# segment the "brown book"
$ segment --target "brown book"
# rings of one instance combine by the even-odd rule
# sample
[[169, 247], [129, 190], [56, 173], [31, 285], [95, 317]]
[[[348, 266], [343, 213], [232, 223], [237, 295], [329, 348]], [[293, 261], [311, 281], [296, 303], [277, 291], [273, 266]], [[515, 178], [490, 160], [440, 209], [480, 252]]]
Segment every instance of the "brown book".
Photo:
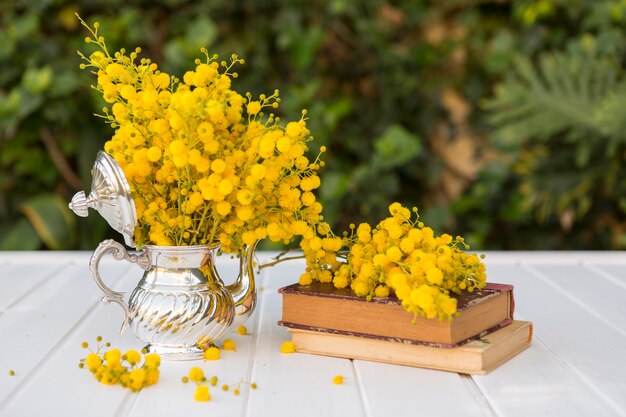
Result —
[[449, 349], [391, 341], [387, 340], [353, 336], [342, 334], [303, 330], [293, 328], [289, 329], [297, 352], [354, 359], [359, 359], [469, 374], [486, 374], [527, 348], [531, 343], [533, 331], [532, 323], [527, 321], [514, 321], [509, 325], [501, 328], [480, 339], [467, 342], [459, 346]]
[[400, 342], [419, 344], [432, 344], [441, 347], [454, 347], [471, 339], [480, 337], [512, 322], [514, 310], [513, 285], [488, 283], [483, 289], [457, 296], [457, 309], [460, 314], [451, 321], [416, 317], [404, 310], [399, 300], [395, 297], [377, 298], [368, 301], [364, 298], [356, 297], [349, 288], [337, 289], [331, 284], [316, 283], [306, 286], [295, 284], [279, 289], [283, 299], [282, 318], [279, 324], [290, 328], [343, 333], [350, 335], [365, 337], [382, 337]]

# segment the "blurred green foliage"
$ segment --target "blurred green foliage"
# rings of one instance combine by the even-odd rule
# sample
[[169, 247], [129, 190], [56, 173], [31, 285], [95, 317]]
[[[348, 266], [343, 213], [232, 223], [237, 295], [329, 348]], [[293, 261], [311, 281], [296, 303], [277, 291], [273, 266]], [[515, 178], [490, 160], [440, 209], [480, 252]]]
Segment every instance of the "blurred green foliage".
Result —
[[254, 95], [279, 89], [282, 96], [281, 116], [286, 120], [298, 118], [302, 107], [309, 110], [314, 153], [323, 145], [328, 147], [320, 192], [326, 218], [339, 230], [361, 221], [379, 222], [393, 200], [418, 207], [424, 221], [439, 231], [463, 235], [475, 249], [611, 249], [626, 247], [626, 180], [622, 166], [625, 159], [626, 83], [624, 75], [626, 4], [623, 0], [448, 0], [326, 1], [214, 0], [206, 3], [189, 0], [121, 1], [18, 0], [0, 3], [0, 249], [89, 249], [114, 232], [96, 215], [81, 220], [68, 211], [66, 203], [77, 190], [90, 187], [90, 169], [97, 152], [113, 132], [93, 114], [103, 106], [97, 93], [90, 88], [91, 77], [78, 69], [77, 49], [84, 49], [84, 33], [73, 13], [78, 12], [89, 22], [99, 21], [111, 49], [139, 47], [165, 70], [181, 77], [204, 47], [225, 57], [234, 52], [247, 59], [234, 88]]

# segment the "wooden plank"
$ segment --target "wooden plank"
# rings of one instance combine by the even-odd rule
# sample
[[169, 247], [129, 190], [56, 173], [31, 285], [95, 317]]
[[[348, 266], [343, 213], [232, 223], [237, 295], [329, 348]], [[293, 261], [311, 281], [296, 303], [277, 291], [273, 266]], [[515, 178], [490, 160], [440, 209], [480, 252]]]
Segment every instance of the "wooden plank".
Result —
[[44, 265], [51, 264], [87, 264], [92, 253], [87, 251], [0, 251], [0, 263], [13, 264], [31, 264], [34, 262]]
[[[302, 264], [295, 262], [280, 265], [263, 274], [262, 285], [264, 289], [260, 298], [260, 317], [251, 379], [259, 383], [259, 390], [251, 392], [247, 406], [247, 416], [255, 416], [292, 417], [296, 415], [304, 417], [309, 416], [360, 416], [365, 414], [360, 394], [360, 387], [350, 360], [303, 354], [280, 354], [280, 344], [290, 338], [287, 330], [276, 325], [281, 313], [281, 300], [277, 290], [280, 286], [295, 282], [299, 274], [304, 270]], [[332, 378], [337, 375], [344, 375], [344, 385], [333, 385]]]
[[357, 376], [360, 382], [366, 410], [366, 416], [399, 416], [417, 413], [424, 415], [490, 416], [494, 414], [488, 404], [478, 397], [475, 393], [459, 375], [455, 373], [445, 372], [365, 361], [355, 360], [354, 364]]
[[626, 288], [620, 286], [589, 268], [583, 266], [565, 265], [560, 266], [550, 265], [534, 265], [528, 267], [532, 272], [555, 290], [568, 298], [592, 315], [596, 317], [617, 332], [626, 336], [626, 301]]
[[487, 375], [471, 376], [497, 415], [511, 417], [519, 417], [547, 415], [575, 417], [598, 416], [615, 416], [619, 414], [601, 399], [589, 392], [589, 388], [576, 373], [545, 347], [538, 337], [528, 349]]
[[[161, 367], [161, 379], [156, 386], [145, 389], [136, 395], [136, 399], [130, 408], [119, 415], [138, 417], [171, 416], [185, 416], [228, 415], [242, 415], [245, 410], [247, 399], [251, 392], [250, 384], [255, 381], [250, 380], [248, 375], [253, 346], [253, 336], [240, 336], [231, 330], [225, 337], [233, 339], [237, 344], [237, 352], [222, 351], [220, 360], [214, 361], [163, 361]], [[205, 403], [195, 401], [194, 396], [196, 384], [192, 382], [182, 383], [181, 378], [189, 373], [189, 369], [196, 366], [201, 368], [208, 379], [214, 376], [218, 376], [218, 384], [214, 387], [209, 385], [211, 400]], [[229, 386], [228, 392], [221, 389], [224, 383]], [[238, 387], [240, 391], [240, 395], [235, 395], [233, 390]], [[254, 324], [250, 323], [250, 329], [254, 334]], [[260, 386], [258, 390], [262, 390], [266, 387]]]
[[58, 265], [42, 267], [40, 264], [17, 265], [13, 264], [0, 264], [0, 284], [1, 288], [0, 295], [0, 316], [8, 309], [22, 298], [28, 295], [29, 292], [33, 291], [47, 279], [52, 279], [55, 274], [59, 272], [65, 265]]
[[[626, 409], [626, 397], [624, 393], [623, 376], [626, 372], [626, 362], [623, 356], [623, 347], [626, 343], [626, 338], [604, 322], [564, 294], [545, 282], [545, 277], [533, 273], [531, 269], [521, 266], [488, 265], [489, 280], [515, 284], [516, 318], [534, 321], [536, 346], [529, 353], [524, 352], [496, 372], [485, 377], [477, 377], [495, 409], [501, 410], [502, 415], [537, 415], [549, 411], [562, 415], [562, 402], [566, 402], [574, 415], [591, 415], [591, 410], [600, 410], [595, 415], [618, 415]], [[508, 384], [509, 390], [522, 394], [528, 405], [524, 410], [520, 409], [513, 396], [505, 396], [501, 390]], [[545, 387], [544, 392], [533, 387]], [[593, 285], [588, 289], [593, 292]]]
[[611, 282], [615, 285], [625, 290], [626, 290], [626, 268], [620, 265], [594, 264], [590, 264], [585, 266], [607, 280]]

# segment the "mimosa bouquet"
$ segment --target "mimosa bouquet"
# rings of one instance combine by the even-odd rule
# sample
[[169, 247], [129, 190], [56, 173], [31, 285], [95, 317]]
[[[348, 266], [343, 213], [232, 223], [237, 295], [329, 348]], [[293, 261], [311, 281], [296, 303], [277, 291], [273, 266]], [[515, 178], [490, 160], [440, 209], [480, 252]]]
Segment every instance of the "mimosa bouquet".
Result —
[[[237, 77], [234, 67], [245, 62], [234, 54], [226, 62], [202, 49], [203, 59], [196, 60], [194, 70], [186, 72], [181, 80], [159, 70], [157, 64], [139, 56], [140, 48], [128, 54], [123, 49], [110, 55], [97, 23], [92, 28], [81, 20], [92, 34], [85, 41], [98, 47], [90, 56], [79, 53], [85, 62], [80, 67], [91, 69], [97, 77], [97, 89], [108, 104], [101, 115], [116, 131], [104, 148], [119, 164], [129, 182], [138, 217], [134, 240], [138, 248], [147, 245], [220, 245], [224, 252], [235, 253], [263, 238], [288, 243], [298, 236], [307, 267], [299, 282], [306, 285], [314, 281], [330, 283], [339, 288], [350, 287], [356, 295], [367, 298], [397, 296], [407, 311], [431, 318], [450, 319], [456, 315], [456, 299], [450, 295], [485, 287], [485, 267], [477, 255], [464, 252], [468, 247], [460, 236], [437, 235], [420, 221], [416, 208], [412, 211], [398, 203], [390, 204], [390, 216], [374, 227], [364, 222], [337, 236], [323, 219], [322, 208], [313, 191], [321, 185], [317, 172], [324, 163], [320, 159], [324, 146], [313, 162], [306, 155], [311, 138], [304, 110], [300, 119], [283, 124], [271, 111], [280, 105], [279, 91], [255, 99], [249, 94], [243, 96], [232, 89], [231, 81]], [[274, 264], [290, 258], [279, 257]]]

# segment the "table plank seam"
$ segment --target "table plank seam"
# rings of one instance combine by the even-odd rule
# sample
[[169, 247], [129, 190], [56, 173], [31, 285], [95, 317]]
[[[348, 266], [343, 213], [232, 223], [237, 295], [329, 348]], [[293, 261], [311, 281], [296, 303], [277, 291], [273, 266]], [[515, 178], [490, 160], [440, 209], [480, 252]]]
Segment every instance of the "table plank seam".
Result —
[[361, 361], [357, 361], [351, 360], [354, 379], [357, 385], [357, 391], [366, 417], [372, 417], [371, 407], [367, 398], [365, 391], [365, 387], [363, 383], [363, 377], [360, 370], [359, 365]]
[[26, 298], [30, 297], [34, 292], [42, 290], [42, 283], [56, 275], [65, 269], [69, 268], [69, 265], [63, 264], [49, 273], [44, 275], [39, 279], [22, 294], [4, 308], [0, 310], [0, 317], [4, 314], [8, 312], [18, 304]]
[[626, 291], [626, 281], [622, 280], [610, 273], [602, 269], [595, 264], [593, 265], [585, 265], [584, 267], [589, 270], [593, 272], [612, 283], [620, 287]]
[[125, 417], [130, 416], [135, 405], [138, 399], [139, 395], [141, 395], [141, 391], [135, 392], [129, 390], [125, 394], [114, 414], [115, 417]]
[[596, 384], [589, 380], [585, 374], [581, 372], [574, 366], [561, 357], [552, 349], [548, 345], [537, 338], [533, 338], [533, 342], [541, 345], [543, 349], [551, 355], [568, 370], [578, 377], [583, 385], [587, 387], [589, 391], [593, 393], [597, 397], [602, 400], [612, 409], [616, 411], [618, 415], [624, 415], [620, 406], [614, 402], [614, 400], [601, 391]]
[[588, 313], [610, 327], [618, 333], [626, 336], [626, 330], [621, 328], [616, 324], [607, 320], [593, 309], [589, 307], [586, 303], [570, 293], [559, 285], [550, 280], [548, 276], [529, 265], [523, 265], [523, 267], [545, 283], [547, 285], [556, 290], [565, 297], [580, 307]]
[[29, 381], [36, 379], [37, 376], [44, 372], [46, 367], [45, 364], [58, 355], [68, 338], [82, 327], [84, 322], [96, 311], [100, 303], [99, 300], [83, 314], [80, 318], [52, 347], [24, 377], [9, 393], [0, 405], [0, 414], [4, 412], [9, 405], [14, 402], [20, 392], [22, 392], [27, 386]]
[[[252, 338], [250, 346], [250, 353], [247, 372], [247, 377], [249, 382], [252, 382], [253, 375], [255, 371], [255, 359], [257, 347], [257, 339], [261, 324], [261, 320], [264, 311], [263, 307], [265, 302], [267, 291], [261, 291], [258, 287], [257, 304], [255, 308], [253, 326], [254, 332], [251, 336]], [[253, 415], [250, 409], [251, 405], [250, 398], [250, 390], [246, 390], [246, 394], [243, 400], [245, 402], [241, 409], [241, 413], [242, 417]], [[258, 279], [259, 283], [262, 279]], [[261, 278], [263, 275], [258, 277]]]
[[472, 396], [479, 404], [480, 408], [485, 412], [485, 417], [495, 417], [499, 416], [494, 407], [490, 402], [488, 398], [476, 382], [471, 375], [463, 374], [458, 374], [459, 378], [460, 378], [464, 385]]

